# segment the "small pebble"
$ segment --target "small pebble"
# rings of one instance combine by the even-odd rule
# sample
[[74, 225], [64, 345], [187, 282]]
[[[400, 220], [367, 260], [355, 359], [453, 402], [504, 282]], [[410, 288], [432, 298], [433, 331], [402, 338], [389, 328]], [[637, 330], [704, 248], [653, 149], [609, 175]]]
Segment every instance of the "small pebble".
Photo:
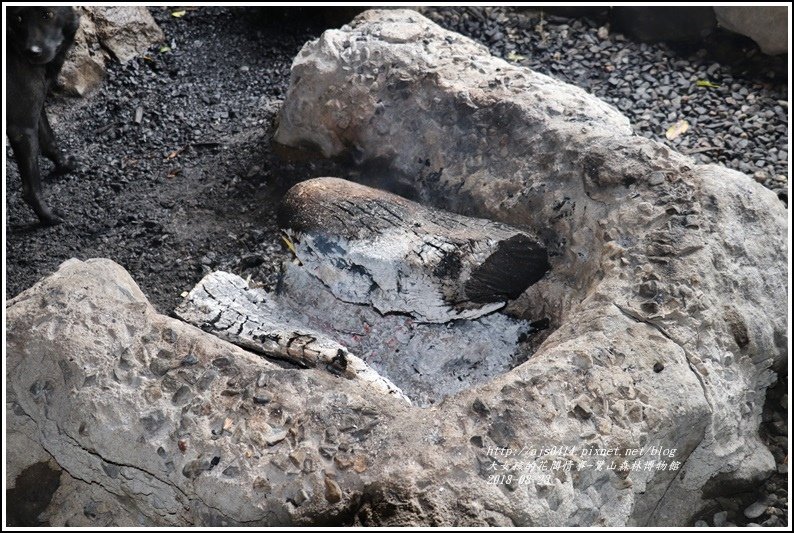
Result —
[[268, 446], [273, 446], [277, 444], [285, 439], [287, 435], [287, 431], [284, 429], [271, 428], [271, 429], [265, 437], [265, 441]]
[[267, 374], [264, 372], [260, 372], [257, 378], [257, 380], [256, 384], [258, 388], [262, 388], [266, 386], [267, 382]]
[[665, 182], [666, 178], [665, 174], [660, 171], [655, 171], [650, 174], [648, 181], [649, 185], [654, 186], [660, 185]]
[[755, 502], [744, 510], [744, 515], [750, 519], [754, 519], [759, 517], [766, 512], [767, 506], [766, 504], [759, 502]]
[[606, 40], [609, 36], [609, 31], [607, 27], [603, 26], [598, 29], [597, 34], [598, 38], [602, 40]]
[[272, 400], [272, 396], [266, 393], [262, 392], [254, 396], [253, 397], [253, 403], [260, 405], [264, 405], [270, 403]]
[[288, 497], [287, 500], [297, 507], [298, 507], [304, 503], [309, 499], [309, 496], [304, 489], [300, 489], [297, 493], [292, 496]]
[[776, 527], [780, 525], [780, 521], [778, 517], [777, 516], [773, 516], [761, 523], [762, 527]]
[[336, 503], [340, 501], [342, 496], [342, 491], [338, 484], [333, 480], [326, 476], [325, 479], [325, 485], [326, 489], [325, 493], [326, 499], [329, 503]]
[[190, 400], [191, 396], [191, 390], [189, 386], [183, 385], [173, 394], [172, 399], [172, 403], [175, 405], [181, 405], [185, 404]]

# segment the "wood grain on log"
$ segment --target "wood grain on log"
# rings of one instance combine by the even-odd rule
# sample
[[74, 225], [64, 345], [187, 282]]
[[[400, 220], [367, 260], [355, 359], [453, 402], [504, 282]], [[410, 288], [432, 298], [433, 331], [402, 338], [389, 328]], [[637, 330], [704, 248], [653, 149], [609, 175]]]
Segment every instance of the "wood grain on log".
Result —
[[253, 351], [289, 361], [308, 368], [322, 367], [335, 374], [351, 379], [359, 379], [371, 383], [376, 389], [396, 396], [410, 403], [410, 401], [396, 385], [373, 370], [339, 343], [306, 326], [302, 316], [293, 312], [286, 306], [278, 305], [277, 301], [267, 297], [267, 293], [260, 289], [249, 289], [243, 278], [224, 272], [215, 272], [203, 278], [199, 284], [193, 288], [176, 312], [179, 317], [242, 347]]
[[497, 313], [471, 320], [457, 320], [446, 324], [422, 323], [404, 315], [382, 315], [370, 306], [343, 302], [334, 296], [323, 283], [297, 264], [287, 263], [280, 290], [277, 294], [250, 287], [241, 277], [223, 272], [215, 272], [208, 275], [192, 290], [177, 311], [179, 317], [246, 349], [292, 362], [306, 368], [323, 369], [344, 377], [368, 381], [378, 391], [409, 398], [414, 405], [425, 407], [436, 403], [443, 398], [487, 380], [514, 367], [529, 355], [519, 341], [534, 331], [528, 323]]
[[292, 361], [304, 367], [323, 368], [351, 379], [363, 379], [383, 391], [425, 406], [508, 370], [529, 356], [520, 342], [535, 330], [528, 323], [494, 312], [543, 276], [549, 268], [545, 249], [526, 231], [486, 220], [470, 218], [428, 208], [385, 192], [335, 178], [320, 178], [298, 184], [287, 193], [279, 216], [292, 241], [300, 264], [286, 263], [278, 294], [250, 288], [243, 279], [220, 271], [206, 276], [177, 310], [178, 316], [245, 348]]
[[549, 268], [546, 250], [534, 235], [524, 230], [488, 220], [466, 217], [426, 207], [393, 194], [336, 178], [318, 178], [298, 184], [287, 193], [279, 215], [281, 224], [294, 239], [297, 255], [306, 268], [324, 282], [337, 297], [347, 302], [371, 304], [382, 313], [404, 313], [424, 321], [441, 323], [456, 319], [474, 318], [493, 312], [543, 277]]

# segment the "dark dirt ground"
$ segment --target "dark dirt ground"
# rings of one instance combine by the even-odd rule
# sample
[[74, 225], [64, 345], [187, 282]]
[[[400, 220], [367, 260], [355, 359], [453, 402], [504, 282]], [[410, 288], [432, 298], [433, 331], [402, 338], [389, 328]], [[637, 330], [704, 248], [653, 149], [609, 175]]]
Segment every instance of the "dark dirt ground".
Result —
[[[285, 162], [275, 155], [270, 143], [278, 108], [287, 90], [291, 61], [305, 41], [317, 37], [329, 21], [298, 16], [256, 17], [244, 9], [206, 8], [190, 11], [182, 18], [172, 18], [167, 8], [151, 8], [172, 50], [161, 54], [157, 45], [145, 56], [123, 65], [111, 64], [106, 82], [99, 91], [87, 99], [52, 98], [49, 107], [62, 147], [79, 158], [80, 170], [46, 184], [50, 203], [67, 218], [65, 223], [51, 228], [40, 227], [32, 211], [22, 201], [18, 172], [9, 148], [6, 166], [6, 297], [10, 299], [56, 269], [68, 258], [110, 257], [127, 269], [158, 311], [169, 315], [187, 292], [210, 270], [228, 270], [270, 288], [275, 285], [280, 261], [287, 256], [274, 218], [281, 195], [295, 182], [324, 175], [346, 176], [345, 170], [327, 161]], [[444, 8], [430, 13], [436, 21], [490, 44], [493, 52], [504, 56], [517, 48], [503, 49], [499, 36], [507, 23], [475, 13], [468, 18], [446, 13]], [[782, 466], [788, 441], [786, 381], [782, 380], [769, 397], [762, 433]], [[748, 523], [741, 513], [750, 498], [774, 498], [773, 507], [787, 509], [786, 472], [773, 476], [760, 491], [726, 498], [717, 509], [726, 509], [734, 523]], [[621, 101], [626, 95], [616, 92], [609, 97], [608, 78], [583, 84], [638, 120], [641, 134], [648, 111]], [[537, 55], [526, 60], [534, 68], [548, 63], [541, 48]], [[781, 186], [772, 173], [762, 181], [773, 190]], [[786, 142], [785, 133], [770, 133], [772, 143]], [[723, 163], [742, 169], [743, 161], [731, 160], [728, 152]], [[553, 61], [550, 74], [568, 76], [576, 72], [555, 71]], [[729, 120], [733, 111], [724, 109], [717, 118]], [[647, 135], [659, 136], [652, 118]], [[769, 165], [787, 166], [787, 160], [779, 157]], [[137, 109], [142, 109], [142, 122], [134, 122]], [[749, 92], [764, 90], [762, 84], [753, 84]], [[776, 105], [774, 92], [763, 98]], [[595, 28], [584, 27], [576, 31], [595, 33]], [[530, 35], [518, 51], [530, 46]]]
[[[176, 19], [164, 8], [151, 9], [172, 50], [161, 54], [157, 45], [146, 57], [132, 60], [125, 65], [111, 64], [104, 87], [86, 99], [51, 98], [49, 108], [62, 148], [78, 157], [79, 171], [46, 183], [50, 204], [65, 216], [65, 224], [43, 229], [21, 197], [21, 187], [15, 161], [7, 149], [6, 273], [8, 298], [15, 296], [70, 258], [108, 257], [125, 267], [159, 311], [168, 315], [181, 299], [181, 292], [190, 290], [207, 271], [224, 269], [273, 287], [284, 250], [274, 218], [280, 197], [292, 183], [326, 174], [341, 174], [328, 162], [285, 163], [272, 153], [270, 144], [277, 109], [287, 90], [291, 61], [305, 42], [319, 35], [322, 27], [294, 17], [260, 21], [245, 10], [232, 11], [222, 8], [203, 8]], [[144, 110], [141, 124], [134, 122], [137, 108]]]

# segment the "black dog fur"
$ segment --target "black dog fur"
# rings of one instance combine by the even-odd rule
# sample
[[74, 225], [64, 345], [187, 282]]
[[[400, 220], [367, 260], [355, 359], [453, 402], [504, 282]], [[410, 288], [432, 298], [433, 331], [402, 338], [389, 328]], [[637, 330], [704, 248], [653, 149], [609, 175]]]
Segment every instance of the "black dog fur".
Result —
[[6, 132], [20, 172], [23, 189], [23, 198], [35, 212], [43, 225], [58, 224], [62, 220], [43, 202], [41, 191], [41, 179], [38, 157], [40, 152], [55, 164], [55, 173], [66, 173], [73, 169], [73, 160], [61, 153], [44, 109], [44, 102], [64, 63], [67, 52], [73, 43], [79, 23], [79, 17], [72, 7], [7, 7], [7, 21], [6, 54], [7, 68], [6, 85], [7, 119]]

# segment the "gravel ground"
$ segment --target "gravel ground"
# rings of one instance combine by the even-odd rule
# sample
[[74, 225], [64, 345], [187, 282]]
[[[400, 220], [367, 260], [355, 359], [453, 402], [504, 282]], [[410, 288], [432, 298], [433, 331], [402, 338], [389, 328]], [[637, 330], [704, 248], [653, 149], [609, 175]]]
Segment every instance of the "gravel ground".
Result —
[[291, 61], [305, 41], [318, 36], [319, 28], [307, 28], [297, 20], [281, 20], [271, 26], [251, 17], [249, 12], [210, 7], [189, 12], [182, 18], [171, 17], [167, 9], [151, 8], [167, 37], [171, 52], [160, 53], [158, 45], [146, 57], [110, 67], [105, 85], [87, 100], [55, 98], [49, 107], [58, 120], [54, 127], [64, 149], [78, 157], [80, 171], [48, 184], [51, 205], [64, 213], [67, 222], [52, 228], [40, 228], [32, 211], [23, 203], [16, 164], [7, 149], [7, 298], [17, 294], [70, 258], [110, 257], [126, 268], [160, 312], [169, 313], [206, 272], [221, 268], [273, 287], [283, 251], [274, 213], [283, 192], [296, 181], [325, 174], [338, 174], [329, 163], [283, 163], [273, 154], [270, 145], [276, 111], [287, 89]]
[[[190, 11], [182, 18], [172, 18], [166, 8], [151, 8], [169, 40], [170, 52], [152, 49], [147, 57], [111, 67], [105, 86], [86, 101], [55, 98], [50, 107], [57, 118], [55, 128], [64, 148], [79, 157], [81, 171], [48, 184], [51, 204], [63, 212], [68, 222], [53, 228], [39, 228], [32, 211], [21, 201], [18, 171], [8, 149], [6, 232], [7, 298], [17, 295], [69, 258], [108, 257], [124, 265], [160, 312], [169, 313], [206, 272], [223, 268], [271, 288], [276, 281], [279, 261], [286, 255], [275, 222], [275, 210], [282, 193], [295, 181], [325, 175], [346, 176], [329, 161], [283, 162], [273, 153], [270, 145], [275, 115], [287, 89], [291, 60], [304, 42], [320, 34], [320, 27], [307, 27], [300, 17], [262, 22], [247, 11], [208, 7]], [[486, 43], [493, 53], [585, 88], [615, 105], [631, 119], [638, 133], [665, 142], [703, 162], [718, 162], [747, 173], [785, 198], [787, 194], [787, 80], [771, 79], [764, 72], [740, 73], [710, 60], [708, 54], [676, 55], [664, 45], [640, 45], [597, 25], [499, 8], [425, 8], [425, 13], [441, 25]], [[787, 382], [783, 380], [769, 395], [762, 432], [778, 462], [780, 471], [759, 489], [725, 497], [700, 517], [703, 525], [738, 524], [787, 525]], [[686, 119], [691, 128], [672, 141], [664, 133], [677, 121]], [[698, 86], [699, 80], [719, 87]]]

